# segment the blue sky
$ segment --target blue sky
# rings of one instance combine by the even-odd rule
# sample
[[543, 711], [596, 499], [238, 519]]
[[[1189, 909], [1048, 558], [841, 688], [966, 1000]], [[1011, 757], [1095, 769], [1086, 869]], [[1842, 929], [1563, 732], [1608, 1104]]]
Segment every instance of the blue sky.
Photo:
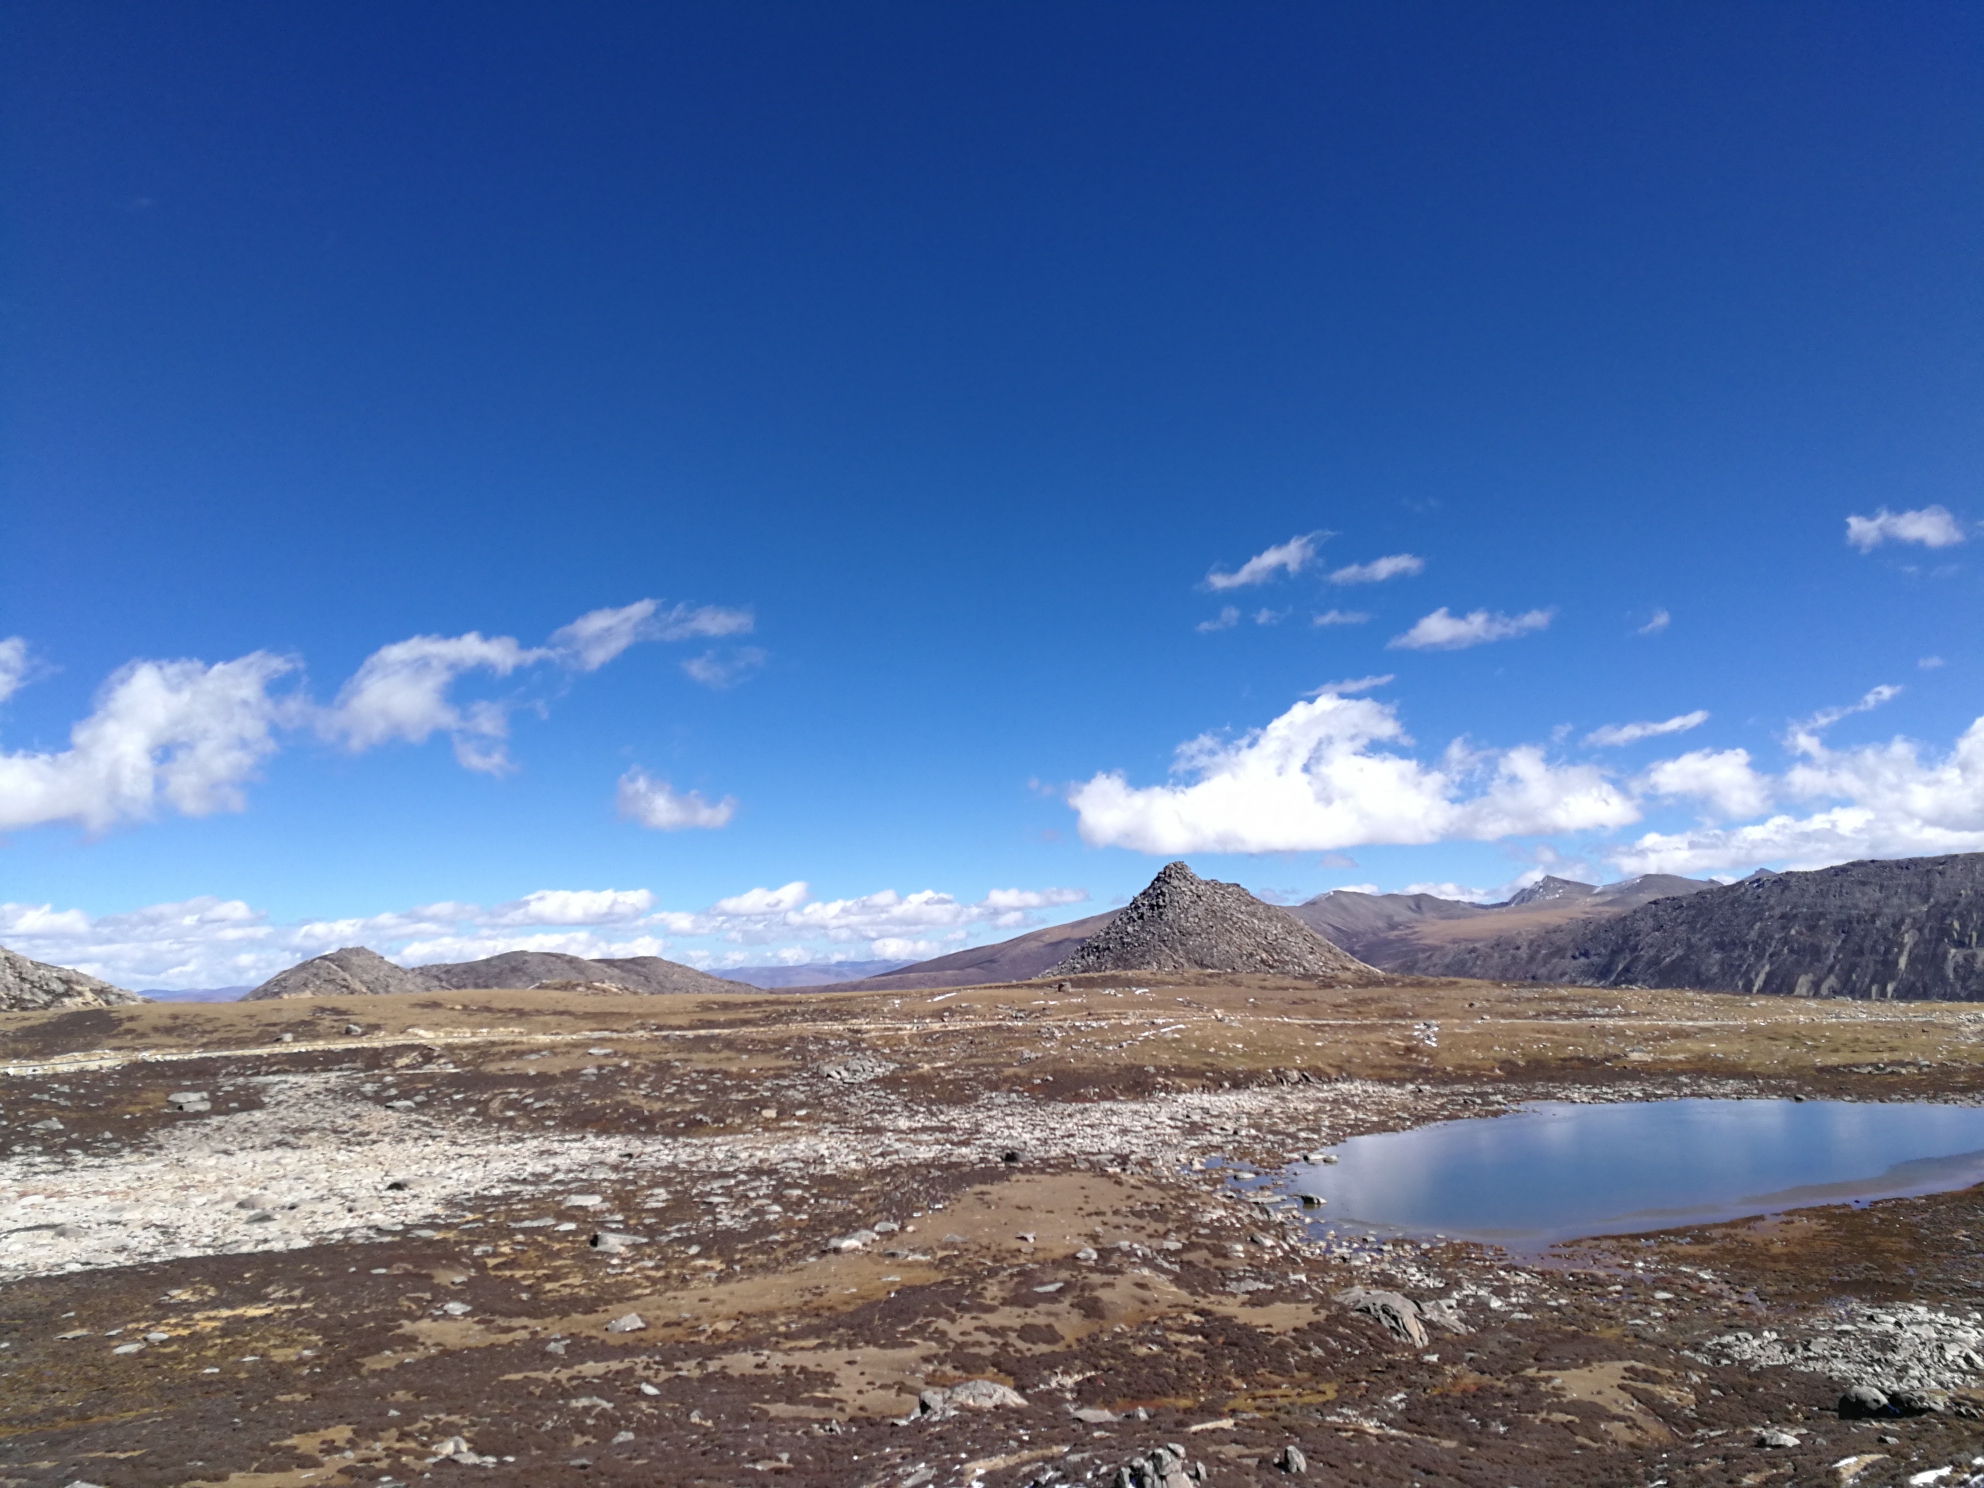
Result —
[[142, 987], [252, 982], [305, 955], [359, 941], [419, 962], [523, 945], [731, 964], [929, 954], [1118, 903], [1172, 856], [1275, 897], [1432, 883], [1487, 895], [1541, 872], [1729, 874], [1867, 856], [1984, 849], [1978, 571], [1984, 324], [1984, 13], [1964, 5], [1375, 6], [135, 6], [25, 3], [7, 11], [0, 639], [0, 943]]

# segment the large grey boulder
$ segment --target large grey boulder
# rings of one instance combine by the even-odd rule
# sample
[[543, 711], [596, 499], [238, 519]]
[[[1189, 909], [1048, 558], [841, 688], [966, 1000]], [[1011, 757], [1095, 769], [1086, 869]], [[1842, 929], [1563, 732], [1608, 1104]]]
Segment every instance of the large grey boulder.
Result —
[[1141, 893], [1044, 976], [1114, 971], [1195, 971], [1277, 974], [1346, 982], [1367, 982], [1383, 976], [1277, 907], [1258, 900], [1239, 885], [1202, 879], [1181, 861], [1167, 865]]
[[75, 970], [34, 961], [0, 946], [0, 1012], [62, 1010], [137, 1004], [146, 1001], [141, 996]]

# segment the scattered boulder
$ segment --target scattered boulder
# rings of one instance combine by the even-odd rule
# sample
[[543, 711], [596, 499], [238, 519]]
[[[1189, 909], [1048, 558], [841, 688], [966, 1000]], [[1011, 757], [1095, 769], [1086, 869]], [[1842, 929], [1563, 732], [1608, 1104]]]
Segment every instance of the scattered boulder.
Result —
[[166, 1100], [168, 1108], [175, 1111], [187, 1113], [196, 1113], [207, 1112], [212, 1109], [209, 1095], [205, 1092], [195, 1091], [181, 1091], [168, 1094]]
[[1429, 1341], [1418, 1305], [1400, 1293], [1354, 1287], [1337, 1294], [1337, 1299], [1352, 1311], [1364, 1313], [1376, 1319], [1394, 1339], [1423, 1349]]
[[1208, 1482], [1211, 1476], [1203, 1462], [1188, 1462], [1182, 1444], [1168, 1443], [1130, 1460], [1118, 1468], [1108, 1488], [1189, 1488]]
[[38, 962], [0, 947], [0, 1012], [63, 1010], [139, 1004], [147, 999], [78, 971]]
[[1889, 1400], [1884, 1392], [1868, 1384], [1860, 1383], [1849, 1387], [1842, 1395], [1838, 1403], [1838, 1414], [1846, 1419], [1864, 1419], [1889, 1415]]
[[647, 1243], [645, 1237], [628, 1233], [608, 1231], [599, 1231], [590, 1236], [588, 1243], [591, 1248], [603, 1254], [622, 1254], [637, 1245]]
[[642, 1317], [636, 1312], [631, 1312], [606, 1324], [606, 1331], [612, 1333], [625, 1333], [645, 1330], [647, 1325]]
[[962, 1409], [985, 1410], [1003, 1407], [1026, 1407], [1026, 1399], [1010, 1387], [993, 1380], [980, 1378], [965, 1381], [948, 1388], [928, 1388], [920, 1393], [915, 1419], [932, 1420], [948, 1419]]
[[1755, 1442], [1758, 1447], [1766, 1449], [1780, 1449], [1795, 1448], [1801, 1444], [1797, 1435], [1779, 1428], [1766, 1427], [1758, 1431]]
[[1299, 1446], [1291, 1443], [1284, 1446], [1274, 1461], [1274, 1466], [1282, 1472], [1292, 1475], [1305, 1475], [1308, 1467], [1306, 1455]]
[[1258, 900], [1238, 885], [1202, 879], [1181, 861], [1167, 865], [1139, 895], [1059, 963], [1040, 975], [1050, 977], [1113, 971], [1203, 971], [1295, 975], [1351, 984], [1382, 980], [1383, 974], [1359, 961], [1281, 909]]

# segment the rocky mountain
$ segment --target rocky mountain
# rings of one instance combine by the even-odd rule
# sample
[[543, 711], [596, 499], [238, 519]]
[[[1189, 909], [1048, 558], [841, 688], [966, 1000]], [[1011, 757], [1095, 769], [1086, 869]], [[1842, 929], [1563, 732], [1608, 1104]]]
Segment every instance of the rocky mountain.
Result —
[[365, 947], [350, 947], [308, 960], [283, 972], [246, 994], [242, 1001], [313, 996], [391, 995], [449, 989], [526, 989], [548, 983], [602, 990], [613, 986], [640, 994], [741, 992], [758, 990], [745, 984], [721, 979], [658, 957], [588, 959], [556, 953], [518, 951], [470, 962], [433, 964], [412, 969], [403, 968]]
[[347, 947], [303, 962], [280, 973], [244, 995], [243, 1000], [264, 1000], [320, 996], [358, 996], [403, 994], [432, 990], [431, 984], [366, 947]]
[[1663, 896], [1618, 916], [1580, 921], [1478, 942], [1425, 949], [1407, 969], [1423, 974], [1596, 985], [1639, 985], [1781, 995], [1894, 999], [1984, 1000], [1984, 853], [1940, 857], [1862, 861], [1814, 871], [1763, 875], [1681, 896]]
[[1337, 890], [1289, 908], [1287, 912], [1366, 963], [1388, 970], [1406, 972], [1425, 971], [1428, 959], [1444, 957], [1455, 947], [1512, 935], [1525, 935], [1579, 920], [1617, 916], [1656, 899], [1694, 893], [1714, 885], [1671, 875], [1647, 875], [1600, 887], [1552, 876], [1540, 880], [1503, 903], [1483, 905], [1422, 894], [1377, 895]]
[[1172, 862], [1138, 895], [1043, 976], [1110, 971], [1202, 971], [1282, 974], [1357, 983], [1374, 977], [1374, 970], [1281, 909], [1258, 900], [1238, 885], [1199, 878], [1184, 862]]
[[80, 1009], [143, 1003], [144, 997], [74, 970], [37, 962], [0, 947], [0, 1012]]

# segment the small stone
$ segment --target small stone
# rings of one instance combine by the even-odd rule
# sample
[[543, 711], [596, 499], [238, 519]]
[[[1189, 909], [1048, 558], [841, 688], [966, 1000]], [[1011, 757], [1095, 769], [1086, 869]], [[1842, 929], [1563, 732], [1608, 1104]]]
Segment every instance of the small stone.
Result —
[[1074, 1418], [1084, 1424], [1099, 1425], [1111, 1423], [1120, 1419], [1117, 1413], [1103, 1408], [1092, 1407], [1077, 1409], [1072, 1412]]
[[876, 1222], [871, 1228], [879, 1235], [896, 1233], [901, 1230], [901, 1226], [898, 1222], [885, 1220]]
[[252, 1224], [274, 1222], [276, 1218], [275, 1214], [268, 1210], [264, 1209], [255, 1211], [247, 1216], [245, 1222]]
[[210, 1097], [206, 1092], [192, 1091], [171, 1092], [166, 1098], [168, 1107], [174, 1110], [188, 1112], [206, 1111], [211, 1109]]
[[1308, 1464], [1306, 1456], [1299, 1447], [1291, 1443], [1284, 1446], [1275, 1459], [1274, 1465], [1282, 1472], [1292, 1475], [1301, 1475], [1306, 1474]]
[[605, 1325], [606, 1331], [614, 1333], [625, 1333], [645, 1330], [647, 1324], [637, 1312], [631, 1312]]
[[593, 1234], [588, 1241], [589, 1246], [603, 1254], [618, 1254], [623, 1253], [637, 1245], [646, 1243], [645, 1237], [620, 1232], [600, 1231]]
[[457, 1318], [467, 1315], [472, 1309], [470, 1305], [459, 1301], [451, 1301], [442, 1305], [441, 1311], [447, 1316]]
[[612, 1444], [621, 1445], [633, 1442], [637, 1439], [632, 1431], [622, 1430], [612, 1438]]
[[160, 1331], [155, 1331], [145, 1334], [145, 1341], [149, 1343], [160, 1343], [169, 1341], [171, 1334]]
[[657, 1387], [650, 1383], [644, 1381], [640, 1383], [639, 1389], [642, 1394], [651, 1397], [656, 1397], [662, 1393]]
[[1773, 1449], [1796, 1448], [1800, 1443], [1796, 1435], [1778, 1428], [1763, 1428], [1756, 1434], [1755, 1443], [1760, 1448]]
[[859, 1250], [879, 1238], [875, 1231], [862, 1228], [847, 1235], [830, 1239], [823, 1248], [827, 1253], [845, 1253]]
[[1092, 1247], [1085, 1246], [1076, 1252], [1074, 1257], [1078, 1262], [1091, 1263], [1098, 1259], [1098, 1252]]
[[65, 1129], [64, 1124], [57, 1118], [52, 1116], [30, 1124], [29, 1129], [41, 1131], [61, 1131]]
[[567, 1353], [568, 1342], [564, 1339], [552, 1339], [545, 1344], [545, 1351], [558, 1356], [563, 1356]]
[[350, 1023], [344, 1026], [344, 1035], [351, 1036], [359, 1036], [363, 1034], [363, 1029], [361, 1025], [354, 1023]]
[[115, 1346], [111, 1352], [117, 1355], [128, 1355], [144, 1350], [146, 1346], [143, 1342], [130, 1342]]

